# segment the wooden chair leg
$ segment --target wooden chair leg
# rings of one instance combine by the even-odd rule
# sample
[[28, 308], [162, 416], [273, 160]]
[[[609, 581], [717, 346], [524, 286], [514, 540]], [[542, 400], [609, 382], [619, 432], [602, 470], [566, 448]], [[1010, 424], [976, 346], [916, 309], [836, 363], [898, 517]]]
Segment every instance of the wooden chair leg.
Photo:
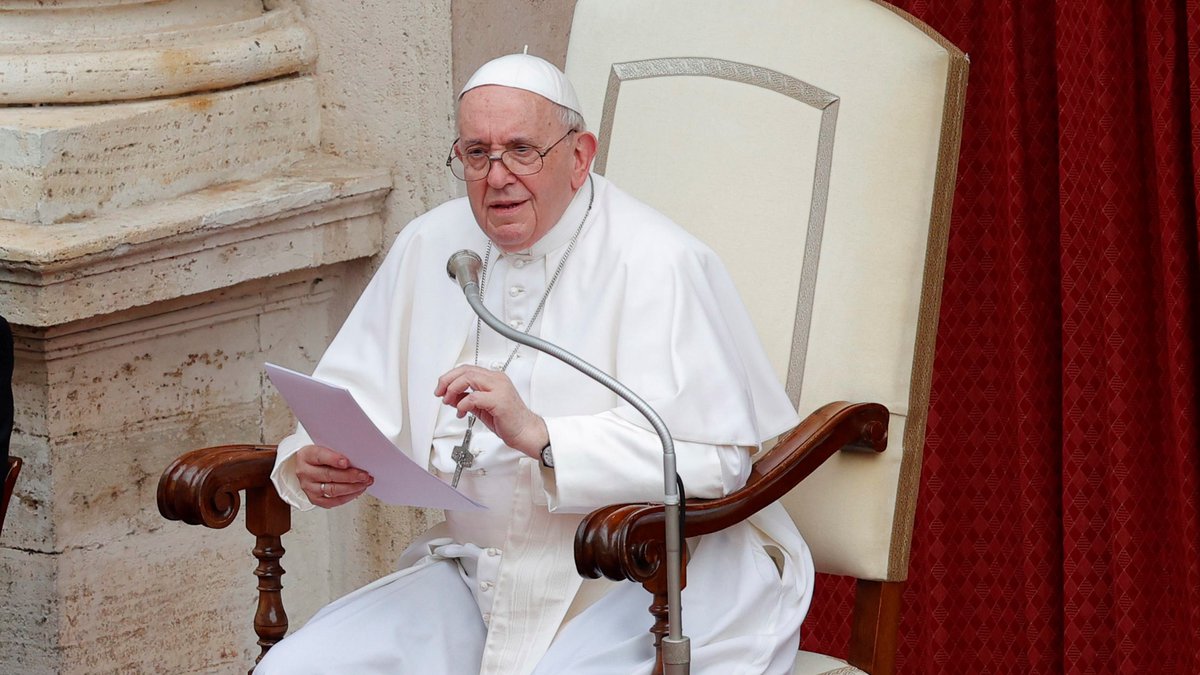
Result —
[[254, 573], [258, 578], [258, 605], [254, 620], [254, 626], [261, 652], [255, 661], [256, 665], [270, 649], [287, 634], [288, 622], [281, 595], [282, 586], [281, 578], [285, 571], [279, 562], [285, 551], [281, 543], [281, 536], [290, 530], [290, 508], [277, 494], [272, 486], [246, 490], [246, 527], [256, 538], [256, 545], [252, 552], [259, 561]]
[[668, 633], [668, 604], [665, 574], [643, 582], [643, 587], [652, 594], [652, 602], [648, 609], [654, 620], [650, 631], [654, 638], [655, 654], [655, 665], [651, 675], [663, 675], [664, 667], [662, 648], [662, 640]]
[[849, 664], [872, 675], [894, 675], [898, 628], [903, 582], [886, 582], [863, 580], [857, 580], [848, 659]]

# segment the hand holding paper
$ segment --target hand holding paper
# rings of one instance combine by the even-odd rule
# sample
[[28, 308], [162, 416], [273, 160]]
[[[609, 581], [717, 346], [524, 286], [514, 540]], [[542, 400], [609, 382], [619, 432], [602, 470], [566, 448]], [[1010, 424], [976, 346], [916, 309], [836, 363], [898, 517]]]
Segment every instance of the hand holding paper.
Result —
[[292, 460], [295, 476], [299, 485], [313, 504], [326, 508], [333, 508], [350, 502], [362, 495], [375, 481], [367, 472], [353, 466], [349, 459], [332, 449], [315, 445], [308, 445], [301, 448], [294, 453]]
[[366, 491], [386, 503], [453, 510], [481, 510], [486, 508], [457, 491], [415, 463], [394, 445], [374, 424], [346, 389], [276, 365], [267, 363], [266, 369], [268, 376], [287, 402], [315, 444], [332, 449], [347, 457], [353, 466], [374, 476], [374, 484]]

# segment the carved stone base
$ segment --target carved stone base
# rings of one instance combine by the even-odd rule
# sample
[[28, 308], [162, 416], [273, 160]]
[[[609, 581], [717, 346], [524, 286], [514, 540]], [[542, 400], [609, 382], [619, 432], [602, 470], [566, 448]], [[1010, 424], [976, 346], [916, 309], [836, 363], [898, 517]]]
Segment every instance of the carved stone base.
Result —
[[5, 547], [0, 549], [0, 578], [11, 580], [14, 591], [0, 605], [0, 622], [9, 633], [0, 656], [0, 672], [194, 672], [232, 672], [259, 653], [246, 621], [255, 612], [248, 560], [253, 541], [240, 522], [225, 530], [202, 533], [164, 521], [155, 508], [156, 477], [173, 458], [189, 448], [232, 442], [256, 442], [291, 425], [287, 410], [261, 373], [265, 359], [302, 369], [310, 368], [340, 321], [341, 266], [326, 266], [49, 329], [18, 328], [16, 397], [21, 427], [13, 437], [13, 453], [27, 460], [5, 530]]
[[[18, 353], [14, 378], [17, 426], [11, 451], [26, 461], [6, 523], [0, 573], [16, 589], [0, 607], [0, 624], [12, 629], [0, 639], [0, 672], [232, 672], [259, 653], [245, 619], [255, 613], [246, 562], [254, 542], [242, 526], [202, 534], [163, 521], [155, 506], [156, 478], [177, 455], [192, 448], [225, 443], [274, 441], [291, 429], [291, 415], [263, 375], [264, 360], [309, 371], [336, 331], [382, 239], [384, 200], [390, 188], [390, 174], [329, 157], [316, 156], [253, 181], [222, 185], [73, 224], [40, 225], [0, 222], [0, 306], [13, 324]], [[329, 597], [325, 548], [313, 546], [311, 556], [294, 556], [307, 596]], [[321, 538], [327, 519], [318, 516], [297, 527], [295, 542]], [[312, 613], [314, 600], [293, 604], [301, 618]]]

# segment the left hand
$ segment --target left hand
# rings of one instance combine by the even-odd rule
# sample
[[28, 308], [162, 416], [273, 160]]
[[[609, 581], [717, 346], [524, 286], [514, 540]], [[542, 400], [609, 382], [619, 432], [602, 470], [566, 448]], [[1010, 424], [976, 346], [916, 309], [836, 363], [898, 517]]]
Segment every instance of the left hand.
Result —
[[518, 394], [507, 375], [475, 366], [464, 365], [453, 369], [440, 377], [434, 395], [442, 398], [443, 403], [456, 408], [460, 418], [469, 413], [474, 415], [490, 429], [508, 446], [536, 459], [549, 440], [548, 430], [543, 419], [528, 408]]
[[342, 505], [358, 497], [373, 484], [373, 477], [365, 471], [352, 467], [348, 459], [339, 453], [330, 449], [313, 445], [303, 446], [296, 454], [295, 471], [300, 486], [308, 498], [314, 505], [324, 508], [330, 508]]

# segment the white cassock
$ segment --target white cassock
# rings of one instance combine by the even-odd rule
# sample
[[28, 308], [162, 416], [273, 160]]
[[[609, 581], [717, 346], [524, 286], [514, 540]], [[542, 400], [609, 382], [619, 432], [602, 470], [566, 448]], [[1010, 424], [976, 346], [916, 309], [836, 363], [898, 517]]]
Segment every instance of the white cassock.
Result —
[[[268, 654], [257, 673], [479, 673], [510, 675], [649, 673], [654, 662], [648, 594], [639, 584], [580, 579], [574, 568], [573, 537], [582, 515], [607, 504], [663, 499], [662, 456], [658, 438], [638, 413], [605, 388], [552, 358], [522, 347], [505, 371], [531, 409], [546, 419], [556, 466], [553, 470], [504, 445], [479, 422], [474, 430], [475, 465], [464, 473], [460, 490], [491, 508], [489, 512], [446, 512], [447, 519], [414, 542], [400, 559], [400, 570], [332, 603]], [[596, 175], [576, 195], [559, 223], [528, 252], [489, 255], [484, 303], [509, 324], [524, 330], [581, 221], [585, 225], [531, 333], [553, 341], [621, 380], [659, 412], [674, 437], [678, 466], [688, 497], [713, 499], [745, 484], [752, 448], [798, 423], [723, 266], [711, 250], [666, 218]], [[463, 198], [436, 208], [407, 225], [314, 372], [318, 378], [347, 386], [380, 429], [414, 460], [447, 478], [454, 471], [450, 448], [460, 443], [467, 424], [432, 394], [438, 378], [457, 364], [476, 362], [476, 322], [458, 286], [445, 275], [446, 260], [458, 249], [485, 250], [487, 243]], [[692, 640], [693, 674], [790, 673], [812, 588], [813, 570], [807, 546], [777, 503], [743, 524], [689, 542], [691, 553], [683, 604], [683, 629]], [[291, 455], [310, 441], [301, 429], [281, 443], [273, 478], [282, 497], [302, 510], [313, 507], [297, 484]], [[478, 366], [500, 368], [515, 345], [485, 327], [479, 337]], [[594, 204], [584, 221], [593, 188]]]

